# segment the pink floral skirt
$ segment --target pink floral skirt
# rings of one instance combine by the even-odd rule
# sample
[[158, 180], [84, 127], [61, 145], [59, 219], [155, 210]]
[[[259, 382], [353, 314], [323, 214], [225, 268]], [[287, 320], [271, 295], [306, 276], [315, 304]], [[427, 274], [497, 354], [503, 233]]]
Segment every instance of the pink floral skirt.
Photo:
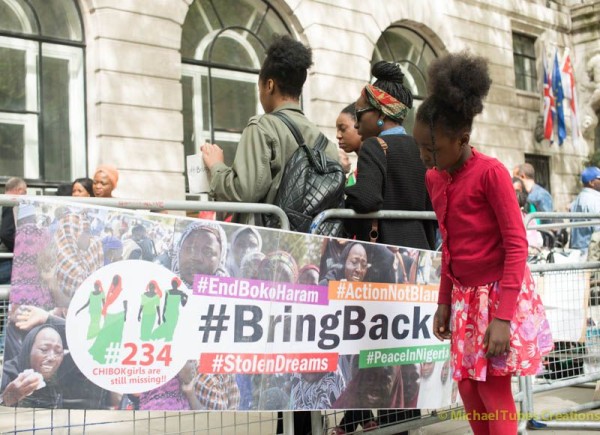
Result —
[[509, 354], [489, 358], [485, 357], [486, 350], [483, 345], [486, 329], [493, 318], [499, 304], [499, 286], [497, 282], [475, 287], [460, 286], [455, 283], [452, 290], [451, 339], [451, 362], [454, 379], [458, 381], [467, 378], [485, 382], [487, 374], [495, 376], [513, 375], [522, 376], [538, 374], [542, 367], [542, 358], [552, 350], [553, 344], [549, 326], [541, 299], [535, 291], [535, 285], [528, 268], [518, 297], [515, 313], [510, 323], [511, 337]]

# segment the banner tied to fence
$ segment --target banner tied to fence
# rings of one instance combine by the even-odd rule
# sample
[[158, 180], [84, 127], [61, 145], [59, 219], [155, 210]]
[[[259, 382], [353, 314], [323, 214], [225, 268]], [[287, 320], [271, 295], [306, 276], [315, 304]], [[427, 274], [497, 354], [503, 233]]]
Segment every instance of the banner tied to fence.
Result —
[[145, 213], [43, 199], [19, 205], [2, 381], [2, 403], [8, 406], [93, 409], [180, 410], [302, 410], [376, 408], [436, 408], [450, 404], [454, 389], [449, 367], [449, 344], [438, 341], [432, 331], [440, 273], [440, 255], [432, 252], [153, 213]]

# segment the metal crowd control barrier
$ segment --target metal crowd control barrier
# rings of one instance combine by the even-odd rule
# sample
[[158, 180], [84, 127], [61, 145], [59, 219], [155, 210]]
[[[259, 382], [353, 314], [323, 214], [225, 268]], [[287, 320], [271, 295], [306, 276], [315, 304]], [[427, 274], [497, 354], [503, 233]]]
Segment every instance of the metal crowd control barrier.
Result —
[[435, 212], [398, 211], [400, 210], [385, 210], [363, 214], [356, 213], [355, 211], [348, 209], [329, 209], [320, 213], [315, 217], [310, 226], [310, 234], [316, 234], [318, 229], [326, 220], [335, 218], [342, 219], [411, 219], [432, 220], [436, 220]]
[[[274, 433], [277, 420], [276, 413], [270, 412], [237, 413], [233, 412], [210, 412], [108, 411], [63, 409], [59, 410], [16, 408], [0, 407], [0, 433], [70, 433], [103, 434], [110, 431], [117, 433], [186, 433], [210, 435], [216, 433], [255, 434]], [[282, 209], [270, 204], [210, 202], [202, 201], [179, 201], [141, 200], [94, 198], [56, 197], [57, 201], [79, 202], [127, 209], [154, 210], [209, 211], [241, 213], [255, 213], [274, 214], [279, 218], [281, 229], [289, 230], [289, 221]], [[9, 286], [0, 286], [0, 318], [5, 318], [8, 307]], [[17, 206], [20, 200], [26, 200], [28, 196], [0, 195], [0, 206]], [[293, 434], [293, 420], [291, 411], [282, 415], [285, 434]], [[0, 258], [11, 258], [13, 254], [0, 254]], [[3, 364], [3, 349], [0, 349], [0, 360]]]
[[[107, 431], [153, 433], [190, 433], [196, 434], [229, 433], [274, 433], [275, 414], [266, 412], [244, 413], [176, 412], [57, 410], [48, 410], [13, 408], [1, 408], [0, 413], [0, 432], [60, 431], [82, 433], [103, 433]], [[520, 378], [512, 384], [523, 415], [533, 415], [535, 393], [576, 385], [600, 379], [600, 294], [588, 300], [587, 306], [593, 316], [598, 318], [598, 327], [586, 327], [583, 354], [580, 346], [556, 349], [552, 356], [554, 366], [545, 373], [550, 378], [557, 372], [560, 379], [534, 378]], [[101, 205], [133, 209], [244, 212], [277, 214], [284, 230], [290, 227], [285, 212], [274, 206], [263, 204], [243, 204], [189, 201], [156, 201], [109, 199], [85, 199], [68, 198], [67, 201], [81, 201]], [[314, 219], [310, 232], [315, 233], [320, 224], [330, 218], [387, 219], [436, 219], [433, 212], [384, 211], [366, 214], [358, 214], [351, 210], [327, 210]], [[538, 277], [554, 276], [564, 281], [565, 288], [569, 287], [571, 281], [580, 280], [582, 273], [593, 272], [600, 274], [600, 263], [530, 265], [532, 272]], [[423, 417], [379, 428], [370, 432], [374, 435], [392, 434], [446, 421], [449, 413], [462, 411], [461, 406], [435, 410], [423, 410]], [[540, 428], [599, 429], [599, 425], [591, 422], [562, 422], [532, 419], [520, 423], [520, 432], [524, 433], [527, 422], [530, 429]], [[334, 427], [344, 411], [327, 411], [324, 415], [318, 411], [312, 413], [313, 434], [323, 433], [324, 427]], [[536, 213], [528, 216], [527, 224], [530, 229], [545, 229], [540, 225], [528, 225], [535, 219], [562, 219], [599, 218], [599, 215], [562, 213]], [[600, 401], [592, 401], [568, 410], [556, 410], [550, 417], [572, 411], [579, 412], [600, 406]], [[284, 428], [286, 434], [293, 434], [293, 424], [292, 413], [284, 413]], [[0, 195], [0, 205], [16, 205], [21, 197]], [[554, 228], [562, 226], [589, 226], [591, 222], [566, 222], [550, 225]], [[0, 308], [7, 305], [8, 291], [0, 286]], [[560, 366], [561, 360], [574, 361], [565, 367]]]
[[[562, 376], [564, 380], [540, 383], [539, 377], [520, 377], [512, 380], [515, 400], [520, 406], [521, 416], [543, 416], [534, 414], [534, 393], [548, 391], [587, 383], [600, 380], [600, 287], [597, 297], [589, 299], [589, 308], [594, 301], [598, 306], [594, 306], [598, 320], [598, 329], [586, 330], [584, 348], [586, 353], [582, 356], [574, 355], [583, 363], [584, 356], [591, 373], [586, 373], [576, 367], [550, 367], [559, 369], [557, 374], [547, 370], [543, 377]], [[525, 221], [526, 228], [544, 231], [550, 229], [581, 227], [600, 225], [600, 214], [584, 213], [535, 212], [527, 215]], [[545, 419], [537, 418], [522, 419], [519, 424], [519, 433], [526, 433], [527, 429], [551, 428], [556, 429], [600, 429], [600, 422], [576, 421], [547, 421], [553, 418], [572, 412], [576, 413], [600, 407], [600, 401], [592, 400], [591, 402], [568, 409], [555, 410], [544, 414]], [[435, 219], [435, 213], [429, 212], [383, 211], [365, 214], [359, 214], [351, 210], [341, 209], [331, 209], [320, 213], [313, 221], [309, 230], [314, 234], [321, 224], [331, 218], [381, 219]], [[531, 264], [530, 269], [535, 277], [553, 275], [564, 282], [564, 287], [571, 290], [574, 284], [568, 278], [579, 279], [576, 273], [589, 272], [595, 273], [600, 282], [600, 262], [553, 264]], [[448, 420], [439, 416], [461, 410], [461, 407], [434, 410], [424, 417], [405, 421], [399, 424], [390, 425], [368, 432], [374, 435], [385, 435], [418, 428]], [[548, 358], [547, 365], [572, 357], [572, 352], [580, 352], [582, 347], [574, 346], [566, 351], [563, 345], [559, 345]], [[344, 411], [328, 411], [325, 416], [335, 425]], [[552, 220], [561, 219], [570, 219], [566, 222], [536, 224], [536, 219]], [[313, 427], [321, 425], [321, 414], [313, 412]], [[562, 306], [569, 306], [573, 295], [568, 295]]]
[[[171, 200], [145, 200], [110, 198], [95, 198], [65, 197], [64, 201], [73, 202], [80, 202], [90, 204], [129, 209], [154, 210], [203, 211], [209, 211], [239, 213], [253, 213], [272, 214], [277, 216], [280, 222], [281, 229], [289, 230], [289, 220], [283, 210], [275, 205], [254, 203], [241, 203]], [[18, 205], [19, 201], [28, 197], [26, 196], [4, 195], [0, 195], [0, 205], [12, 206]]]
[[[535, 264], [530, 266], [532, 273], [537, 280], [539, 289], [547, 309], [553, 334], [558, 333], [554, 338], [555, 348], [547, 358], [545, 372], [535, 377], [523, 378], [526, 409], [526, 415], [533, 416], [528, 423], [528, 429], [545, 429], [600, 430], [600, 420], [588, 421], [575, 415], [584, 411], [600, 408], [600, 401], [594, 400], [577, 406], [540, 413], [534, 406], [534, 394], [594, 382], [600, 380], [600, 302], [598, 293], [590, 292], [589, 281], [591, 276], [600, 277], [600, 262], [585, 262], [561, 264]], [[553, 419], [566, 414], [576, 419], [561, 418], [559, 422]], [[554, 315], [553, 310], [558, 311], [562, 310], [565, 315]]]

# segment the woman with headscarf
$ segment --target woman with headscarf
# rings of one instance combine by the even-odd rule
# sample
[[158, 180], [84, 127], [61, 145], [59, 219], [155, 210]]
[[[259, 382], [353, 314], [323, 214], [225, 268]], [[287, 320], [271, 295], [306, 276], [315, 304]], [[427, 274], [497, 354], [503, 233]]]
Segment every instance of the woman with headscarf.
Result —
[[298, 283], [308, 285], [318, 285], [319, 279], [319, 266], [312, 264], [307, 264], [300, 269], [298, 275]]
[[230, 275], [236, 277], [240, 277], [240, 269], [242, 261], [245, 255], [254, 252], [260, 252], [262, 248], [262, 238], [259, 232], [254, 227], [242, 227], [234, 232], [231, 238], [226, 267]]
[[64, 356], [63, 339], [56, 326], [45, 324], [32, 329], [24, 339], [20, 353], [14, 358], [5, 364], [2, 380], [2, 405], [11, 406], [49, 408], [58, 408], [62, 406], [62, 396], [57, 374], [63, 361]]
[[188, 288], [192, 288], [195, 274], [201, 274], [219, 276], [229, 276], [225, 266], [227, 254], [227, 238], [225, 233], [219, 224], [207, 222], [194, 222], [187, 227], [182, 234], [174, 254], [172, 262], [172, 271], [179, 276]]
[[298, 276], [298, 266], [293, 256], [287, 252], [283, 251], [275, 251], [266, 255], [259, 267], [258, 274], [258, 279], [269, 281], [291, 283], [296, 283]]
[[122, 292], [122, 280], [119, 274], [113, 276], [104, 304], [102, 308], [103, 324], [94, 341], [94, 342], [88, 351], [94, 360], [102, 364], [106, 364], [106, 352], [110, 347], [119, 346], [122, 341], [124, 325], [126, 321], [128, 301], [123, 299], [121, 304], [116, 303], [119, 299]]
[[[140, 399], [140, 409], [145, 410], [159, 409], [164, 410], [205, 409], [219, 410], [236, 409], [239, 403], [240, 396], [234, 375], [206, 374], [198, 374], [192, 377], [185, 375], [188, 369], [184, 368], [179, 375], [157, 388], [141, 394]], [[172, 262], [172, 270], [188, 288], [193, 288], [194, 276], [200, 274], [218, 276], [228, 276], [225, 267], [227, 251], [227, 239], [225, 233], [219, 224], [201, 221], [191, 223], [183, 232], [177, 245]]]
[[325, 272], [325, 278], [318, 284], [327, 286], [329, 281], [347, 281], [362, 282], [366, 276], [369, 265], [366, 251], [363, 245], [358, 242], [352, 242], [345, 245], [340, 256], [340, 263], [333, 265]]
[[140, 331], [140, 340], [147, 341], [151, 339], [155, 323], [161, 324], [160, 313], [160, 300], [162, 297], [162, 292], [156, 280], [151, 280], [148, 284], [145, 291], [141, 296], [140, 307], [138, 314], [138, 322], [141, 322]]
[[76, 316], [87, 307], [89, 312], [90, 320], [88, 328], [87, 339], [92, 339], [96, 337], [101, 328], [102, 310], [105, 300], [105, 296], [101, 281], [97, 279], [94, 284], [94, 288], [90, 294], [87, 302], [76, 312]]
[[[432, 207], [425, 185], [425, 167], [420, 158], [418, 146], [412, 137], [408, 135], [402, 124], [412, 106], [413, 99], [410, 91], [403, 83], [404, 74], [395, 63], [382, 61], [375, 64], [372, 69], [372, 74], [377, 79], [373, 85], [369, 84], [364, 87], [356, 103], [356, 125], [363, 142], [360, 149], [357, 165], [357, 181], [355, 185], [345, 189], [346, 197], [346, 207], [360, 213], [365, 213], [386, 210], [431, 211]], [[435, 225], [433, 221], [411, 220], [364, 220], [348, 222], [349, 231], [356, 234], [356, 239], [421, 249], [434, 249]]]
[[93, 179], [93, 192], [95, 197], [108, 198], [112, 198], [112, 191], [116, 188], [119, 177], [118, 169], [112, 165], [105, 164], [97, 167]]
[[172, 341], [175, 329], [178, 322], [180, 307], [184, 307], [187, 303], [188, 299], [188, 295], [183, 291], [179, 289], [182, 283], [181, 279], [175, 276], [171, 281], [171, 288], [166, 293], [163, 308], [162, 321], [152, 334], [152, 339], [163, 339], [166, 341]]
[[251, 252], [243, 257], [240, 267], [240, 274], [242, 278], [251, 279], [258, 279], [258, 272], [262, 261], [267, 256], [261, 252]]

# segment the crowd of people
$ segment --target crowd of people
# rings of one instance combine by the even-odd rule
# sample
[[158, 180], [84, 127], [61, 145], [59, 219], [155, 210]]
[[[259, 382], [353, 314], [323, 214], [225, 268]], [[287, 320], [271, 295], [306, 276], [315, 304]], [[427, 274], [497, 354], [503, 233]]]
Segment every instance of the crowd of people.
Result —
[[[20, 268], [13, 278], [7, 342], [9, 376], [4, 387], [6, 404], [50, 403], [60, 387], [60, 366], [66, 363], [63, 319], [67, 300], [89, 274], [106, 264], [124, 259], [140, 259], [162, 263], [190, 289], [195, 273], [315, 285], [332, 280], [396, 282], [440, 281], [438, 308], [434, 320], [434, 333], [441, 340], [451, 339], [451, 368], [466, 410], [482, 413], [502, 410], [504, 417], [494, 421], [470, 420], [474, 433], [516, 433], [515, 406], [510, 388], [512, 375], [537, 374], [542, 359], [553, 347], [543, 308], [526, 265], [528, 247], [539, 248], [549, 243], [540, 233], [524, 230], [524, 214], [554, 210], [551, 194], [535, 181], [534, 167], [527, 162], [514, 168], [512, 176], [502, 163], [479, 152], [471, 143], [473, 119], [480, 114], [491, 83], [486, 59], [465, 52], [446, 55], [434, 61], [428, 72], [428, 96], [419, 107], [412, 136], [402, 125], [413, 105], [413, 97], [397, 64], [383, 61], [373, 65], [374, 83], [364, 85], [354, 102], [343, 109], [336, 120], [338, 147], [330, 140], [325, 150], [329, 158], [340, 159], [348, 176], [345, 191], [346, 207], [362, 213], [384, 210], [435, 211], [438, 223], [426, 220], [350, 220], [344, 223], [347, 239], [326, 239], [321, 248], [320, 264], [279, 249], [253, 226], [243, 226], [228, 235], [220, 225], [202, 220], [170, 232], [160, 225], [113, 216], [90, 216], [56, 208], [44, 231], [22, 211], [23, 237], [46, 247], [26, 260], [34, 264], [44, 260], [45, 268]], [[136, 409], [280, 409], [289, 405], [296, 410], [361, 407], [360, 392], [372, 388], [380, 393], [369, 398], [371, 407], [380, 409], [377, 417], [369, 411], [350, 411], [335, 430], [338, 435], [354, 431], [359, 423], [365, 430], [419, 416], [419, 410], [398, 410], [417, 407], [419, 380], [434, 368], [414, 365], [357, 371], [355, 357], [341, 356], [337, 372], [296, 375], [230, 375], [197, 373], [193, 360], [175, 378], [157, 389], [127, 398]], [[258, 77], [259, 99], [266, 114], [252, 117], [244, 130], [232, 165], [226, 166], [222, 149], [217, 144], [205, 144], [200, 151], [210, 174], [211, 192], [218, 201], [273, 203], [286, 163], [298, 145], [288, 127], [271, 113], [281, 110], [292, 119], [310, 146], [321, 132], [303, 113], [299, 100], [312, 60], [311, 49], [285, 35], [275, 39], [269, 48]], [[176, 285], [167, 293], [162, 310], [155, 286], [148, 286], [143, 295], [153, 303], [139, 308], [138, 320], [150, 319], [143, 332], [150, 339], [163, 313], [181, 308], [185, 299]], [[111, 197], [119, 177], [116, 168], [103, 164], [91, 179], [76, 179], [66, 191], [73, 196]], [[600, 168], [590, 166], [580, 175], [584, 188], [570, 209], [577, 212], [600, 212]], [[581, 227], [571, 231], [571, 247], [586, 252], [596, 228]], [[53, 363], [38, 363], [31, 357], [42, 343], [53, 351]], [[89, 385], [89, 396], [110, 407], [124, 399], [98, 393]], [[441, 264], [435, 265], [417, 250], [435, 250], [443, 240]], [[298, 413], [294, 423], [297, 433], [306, 433], [309, 416]], [[247, 214], [234, 217], [237, 223], [261, 225], [259, 215]], [[7, 183], [7, 193], [24, 193], [23, 182]], [[358, 154], [355, 170], [346, 160], [348, 152]], [[38, 283], [33, 292], [19, 283], [32, 280]], [[173, 331], [161, 324], [162, 337], [172, 336]], [[36, 314], [39, 308], [51, 315]]]

